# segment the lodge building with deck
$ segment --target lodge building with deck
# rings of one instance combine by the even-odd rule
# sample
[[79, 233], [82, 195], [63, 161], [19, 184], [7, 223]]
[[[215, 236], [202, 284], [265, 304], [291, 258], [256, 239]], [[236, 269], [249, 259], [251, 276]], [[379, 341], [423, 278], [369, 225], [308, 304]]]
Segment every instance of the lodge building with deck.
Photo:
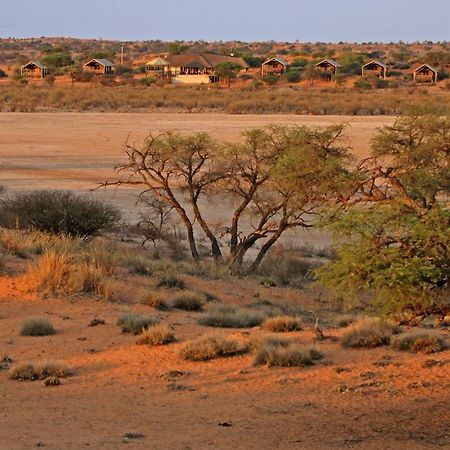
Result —
[[416, 68], [413, 72], [413, 78], [414, 82], [419, 83], [437, 83], [438, 79], [438, 70], [428, 64], [423, 64]]
[[31, 61], [21, 67], [20, 71], [21, 75], [27, 78], [34, 79], [42, 79], [46, 77], [50, 73], [49, 68], [44, 65], [39, 61]]
[[377, 77], [384, 80], [387, 78], [387, 66], [383, 63], [379, 61], [375, 60], [372, 60], [362, 66], [362, 76], [372, 76]]
[[112, 75], [114, 72], [114, 64], [107, 59], [98, 59], [94, 58], [88, 62], [83, 65], [83, 71], [89, 73], [96, 75]]
[[331, 59], [324, 59], [315, 65], [316, 70], [316, 74], [319, 79], [330, 81], [335, 77], [341, 65], [335, 61]]
[[287, 61], [283, 58], [279, 57], [274, 57], [266, 60], [261, 66], [261, 76], [263, 77], [267, 75], [274, 75], [280, 77], [286, 72], [289, 65]]

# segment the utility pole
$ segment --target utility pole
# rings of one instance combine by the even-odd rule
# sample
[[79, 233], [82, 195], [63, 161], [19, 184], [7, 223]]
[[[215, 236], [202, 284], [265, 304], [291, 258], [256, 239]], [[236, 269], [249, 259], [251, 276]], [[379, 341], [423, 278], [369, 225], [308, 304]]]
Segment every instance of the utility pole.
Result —
[[125, 47], [121, 46], [121, 64], [123, 67], [124, 55], [124, 48]]

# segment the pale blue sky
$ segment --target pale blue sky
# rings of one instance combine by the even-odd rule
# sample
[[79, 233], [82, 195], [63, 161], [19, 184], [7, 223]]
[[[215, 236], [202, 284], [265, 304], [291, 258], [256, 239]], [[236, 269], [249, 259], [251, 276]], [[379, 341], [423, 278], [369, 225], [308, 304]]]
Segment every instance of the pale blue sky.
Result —
[[63, 36], [128, 40], [154, 39], [169, 40], [239, 40], [250, 41], [271, 40], [340, 42], [384, 41], [450, 40], [450, 0], [218, 0], [0, 0], [0, 37], [20, 37]]

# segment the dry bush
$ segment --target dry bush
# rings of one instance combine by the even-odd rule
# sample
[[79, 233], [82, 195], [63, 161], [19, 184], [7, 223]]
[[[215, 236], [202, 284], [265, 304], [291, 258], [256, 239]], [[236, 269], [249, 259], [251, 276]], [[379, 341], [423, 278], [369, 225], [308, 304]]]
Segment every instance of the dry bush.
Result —
[[261, 326], [264, 330], [272, 332], [285, 332], [302, 331], [301, 322], [299, 318], [291, 316], [276, 316], [274, 317], [268, 318], [263, 322]]
[[245, 353], [247, 349], [237, 341], [220, 336], [206, 335], [194, 340], [186, 342], [183, 346], [180, 352], [182, 358], [193, 361], [205, 361], [221, 357], [227, 357]]
[[56, 377], [61, 378], [69, 376], [71, 374], [71, 370], [63, 362], [49, 360], [39, 361], [41, 362], [31, 363], [32, 362], [17, 364], [11, 368], [9, 374], [11, 379], [18, 380], [29, 380], [27, 381], [42, 380], [51, 377]]
[[187, 311], [203, 311], [203, 298], [195, 293], [187, 294], [178, 296], [173, 299], [171, 304], [173, 308], [179, 309]]
[[105, 276], [112, 276], [116, 274], [119, 261], [119, 255], [120, 253], [116, 245], [103, 239], [98, 239], [89, 243], [89, 245], [85, 254], [85, 259], [89, 266], [96, 268]]
[[265, 364], [269, 366], [289, 367], [294, 366], [299, 366], [304, 367], [314, 365], [315, 361], [322, 359], [323, 356], [321, 352], [313, 348], [284, 340], [276, 339], [262, 339], [253, 346], [255, 353], [255, 358], [254, 363], [258, 365]]
[[363, 318], [346, 328], [342, 337], [342, 345], [345, 347], [365, 347], [370, 348], [385, 345], [389, 345], [391, 336], [399, 331], [398, 326], [391, 322], [381, 318]]
[[157, 318], [151, 316], [133, 313], [126, 313], [119, 318], [117, 322], [117, 326], [121, 328], [122, 333], [129, 333], [137, 335], [141, 333], [145, 330], [156, 325], [160, 322]]
[[259, 311], [253, 311], [241, 309], [230, 305], [216, 305], [209, 311], [202, 316], [199, 320], [199, 324], [213, 327], [232, 328], [247, 328], [260, 325], [267, 317], [267, 313]]
[[56, 333], [55, 329], [50, 321], [46, 319], [33, 318], [28, 320], [22, 325], [21, 334], [23, 336], [43, 336], [52, 335]]
[[336, 326], [340, 327], [341, 328], [346, 327], [354, 323], [354, 322], [359, 319], [354, 315], [348, 314], [342, 314], [337, 317], [334, 321]]
[[422, 334], [406, 333], [396, 337], [392, 341], [392, 347], [397, 350], [414, 352], [415, 353], [421, 353], [430, 354], [439, 352], [447, 348], [447, 346], [443, 339], [438, 336], [430, 334]]
[[26, 231], [14, 229], [10, 229], [0, 228], [0, 242], [6, 253], [21, 257], [28, 257], [30, 253], [40, 254], [51, 245], [54, 238], [51, 236], [45, 233], [34, 231]]
[[126, 263], [129, 269], [130, 273], [132, 273], [144, 276], [148, 276], [152, 275], [154, 271], [152, 261], [148, 258], [141, 256], [136, 256], [132, 255], [127, 258]]
[[162, 323], [150, 327], [144, 330], [138, 337], [137, 344], [143, 345], [144, 344], [152, 346], [156, 346], [163, 345], [174, 342], [176, 340], [174, 332], [172, 328], [166, 324]]
[[157, 293], [153, 292], [147, 292], [143, 297], [141, 300], [141, 303], [148, 306], [161, 311], [165, 311], [169, 309], [168, 305], [162, 297], [162, 296]]
[[158, 290], [160, 288], [179, 289], [182, 290], [186, 288], [185, 283], [180, 277], [175, 274], [167, 274], [163, 275], [158, 279], [157, 286]]

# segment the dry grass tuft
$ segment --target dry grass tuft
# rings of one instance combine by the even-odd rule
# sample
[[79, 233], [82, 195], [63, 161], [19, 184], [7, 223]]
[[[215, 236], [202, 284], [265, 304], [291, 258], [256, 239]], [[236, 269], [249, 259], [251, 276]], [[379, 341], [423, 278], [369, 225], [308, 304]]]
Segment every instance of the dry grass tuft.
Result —
[[43, 319], [33, 318], [35, 319], [30, 319], [25, 322], [22, 327], [20, 335], [24, 336], [46, 336], [55, 334], [56, 332], [51, 322], [47, 319]]
[[262, 329], [272, 332], [289, 332], [300, 331], [302, 330], [301, 323], [300, 319], [292, 316], [277, 316], [275, 317], [267, 318], [261, 325]]
[[267, 317], [267, 313], [259, 311], [253, 311], [241, 309], [228, 305], [217, 305], [199, 319], [199, 324], [213, 327], [234, 328], [247, 328], [260, 325]]
[[63, 362], [49, 360], [33, 363], [22, 363], [14, 366], [9, 370], [10, 378], [16, 380], [29, 380], [27, 381], [42, 380], [51, 377], [63, 378], [68, 376], [71, 374], [71, 370]]
[[422, 334], [406, 333], [394, 338], [392, 342], [392, 347], [397, 350], [414, 352], [415, 353], [421, 353], [430, 354], [440, 352], [447, 348], [447, 346], [443, 339], [438, 336], [430, 334]]
[[172, 307], [178, 309], [189, 311], [203, 311], [203, 299], [198, 295], [194, 293], [186, 294], [178, 296], [172, 300]]
[[389, 345], [391, 336], [399, 332], [399, 327], [392, 322], [379, 318], [363, 318], [346, 328], [342, 337], [342, 345], [345, 347], [365, 347], [370, 348], [385, 345]]
[[179, 289], [182, 290], [186, 287], [185, 283], [180, 277], [175, 274], [166, 274], [162, 276], [161, 276], [158, 281], [157, 286], [158, 290], [160, 288]]
[[314, 365], [315, 361], [322, 359], [323, 357], [322, 353], [313, 348], [284, 340], [278, 339], [272, 339], [263, 339], [254, 343], [253, 347], [256, 353], [254, 362], [256, 365], [267, 364], [268, 366], [289, 367], [296, 366], [305, 367]]
[[206, 335], [194, 340], [186, 342], [183, 346], [180, 352], [181, 357], [187, 360], [196, 361], [205, 361], [221, 357], [227, 357], [245, 353], [247, 349], [237, 341], [220, 336]]
[[160, 322], [157, 318], [150, 316], [140, 314], [132, 313], [126, 313], [119, 318], [117, 322], [117, 326], [121, 328], [122, 333], [129, 333], [137, 335], [141, 333], [145, 330], [156, 325]]
[[149, 292], [145, 294], [141, 300], [141, 303], [148, 306], [161, 311], [165, 311], [169, 309], [169, 307], [162, 297], [162, 296], [157, 293], [153, 292]]
[[137, 344], [144, 345], [156, 346], [163, 345], [174, 342], [176, 340], [174, 332], [172, 328], [166, 324], [162, 323], [150, 327], [150, 328], [144, 330], [139, 336], [137, 340]]

